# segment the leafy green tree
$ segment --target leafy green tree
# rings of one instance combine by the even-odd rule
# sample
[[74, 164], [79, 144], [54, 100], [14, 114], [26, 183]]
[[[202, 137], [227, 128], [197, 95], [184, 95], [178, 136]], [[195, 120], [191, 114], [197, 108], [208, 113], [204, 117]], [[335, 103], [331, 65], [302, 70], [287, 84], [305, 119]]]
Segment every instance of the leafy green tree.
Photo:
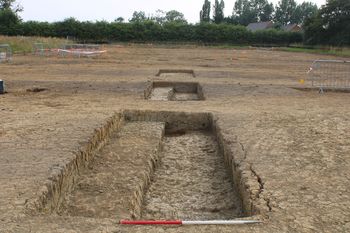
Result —
[[147, 18], [146, 15], [144, 11], [134, 11], [133, 15], [131, 19], [129, 21], [133, 23], [137, 23], [144, 22], [148, 20], [148, 16]]
[[294, 16], [297, 6], [295, 0], [280, 0], [277, 5], [276, 10], [275, 17], [275, 21], [283, 25], [291, 23], [295, 23], [294, 20], [295, 17]]
[[187, 20], [185, 19], [184, 14], [180, 12], [175, 10], [171, 10], [171, 11], [166, 12], [165, 17], [166, 22], [174, 22], [183, 24], [187, 24]]
[[125, 21], [123, 17], [119, 17], [114, 21], [118, 23], [123, 23]]
[[307, 44], [322, 44], [326, 42], [324, 41], [328, 41], [323, 37], [326, 33], [325, 28], [323, 28], [323, 20], [320, 16], [320, 15], [319, 11], [317, 14], [310, 18], [306, 19], [303, 25], [304, 33], [304, 43]]
[[274, 7], [272, 3], [268, 3], [268, 1], [266, 0], [261, 1], [263, 2], [261, 6], [260, 11], [258, 15], [259, 16], [259, 20], [263, 22], [267, 21], [271, 21], [273, 19]]
[[233, 12], [232, 15], [238, 17], [242, 15], [243, 13], [243, 6], [247, 4], [247, 0], [236, 0], [234, 4]]
[[150, 18], [150, 20], [151, 20], [156, 23], [161, 24], [165, 23], [166, 21], [166, 17], [165, 19], [166, 12], [162, 10], [158, 9], [155, 13], [156, 14], [152, 14]]
[[[174, 22], [159, 24], [151, 20], [147, 20], [141, 23], [123, 23], [100, 21], [95, 22], [87, 21], [81, 22], [72, 18], [70, 18], [63, 21], [54, 23], [40, 22], [31, 21], [20, 23], [14, 27], [8, 28], [7, 35], [40, 36], [51, 36], [62, 37], [71, 36], [81, 41], [88, 43], [106, 42], [115, 41], [173, 41], [188, 41], [207, 43], [224, 43], [247, 44], [252, 43], [257, 44], [261, 43], [274, 44], [300, 43], [302, 38], [302, 33], [290, 33], [274, 30], [269, 30], [258, 32], [250, 32], [243, 26], [239, 26], [227, 24], [202, 23], [197, 25], [189, 24], [182, 24]], [[0, 31], [2, 32], [1, 26]]]
[[274, 11], [274, 8], [272, 3], [270, 3], [266, 0], [237, 0], [235, 3], [233, 11], [233, 20], [238, 24], [247, 25], [250, 23], [264, 21], [268, 21], [272, 19], [272, 15]]
[[79, 21], [72, 17], [71, 17], [69, 18], [68, 18], [63, 21], [54, 23], [55, 31], [57, 35], [57, 36], [62, 37], [72, 36], [73, 37], [77, 37], [79, 36], [79, 32], [81, 28], [82, 24]]
[[4, 10], [0, 10], [0, 27], [5, 28], [10, 28], [15, 25], [19, 23], [20, 20], [19, 19], [17, 15], [9, 9], [2, 9]]
[[295, 1], [296, 0], [281, 0], [278, 4], [276, 11], [275, 21], [283, 25], [291, 23], [302, 24], [305, 20], [305, 19], [309, 18], [317, 12], [317, 5], [311, 2], [302, 2], [304, 3], [298, 5]]
[[236, 24], [247, 25], [250, 23], [259, 21], [258, 20], [255, 11], [253, 11], [252, 6], [252, 4], [250, 0], [237, 0], [234, 5], [233, 14], [232, 16], [233, 20]]
[[200, 20], [201, 24], [203, 22], [210, 22], [210, 18], [211, 6], [211, 2], [209, 0], [205, 0], [201, 11], [200, 12]]
[[150, 20], [161, 25], [165, 23], [171, 23], [169, 22], [177, 23], [186, 24], [187, 22], [185, 18], [184, 19], [184, 14], [178, 11], [174, 10], [168, 11], [168, 12], [161, 10], [157, 10], [155, 14], [153, 14], [150, 18]]
[[19, 34], [21, 35], [32, 36], [49, 37], [54, 35], [53, 24], [51, 23], [46, 22], [26, 21], [16, 26], [20, 29], [17, 31], [17, 35]]
[[15, 0], [0, 0], [0, 10], [6, 10], [4, 9], [10, 10], [15, 13], [17, 13], [23, 11], [23, 7], [15, 2], [17, 1]]
[[306, 20], [305, 19], [309, 18], [316, 14], [316, 13], [318, 9], [317, 5], [311, 2], [304, 2], [301, 4], [297, 5], [297, 6], [293, 14], [292, 13], [291, 22], [294, 23], [300, 24], [302, 23]]
[[15, 0], [0, 0], [0, 34], [12, 35], [14, 30], [13, 29], [20, 21], [20, 19], [17, 13], [23, 10], [23, 9], [20, 5], [16, 4]]
[[222, 23], [224, 20], [224, 12], [225, 4], [223, 0], [221, 0], [219, 3], [219, 0], [215, 0], [214, 8], [213, 21], [217, 24]]
[[272, 14], [274, 10], [273, 4], [268, 2], [267, 0], [250, 0], [250, 4], [251, 10], [255, 14], [255, 18], [258, 19], [259, 23], [261, 20], [262, 22], [271, 20], [272, 18]]
[[306, 20], [304, 24], [305, 36], [305, 42], [312, 44], [331, 44], [340, 46], [345, 45], [350, 45], [350, 0], [327, 0], [326, 5], [321, 8], [318, 13], [311, 18]]

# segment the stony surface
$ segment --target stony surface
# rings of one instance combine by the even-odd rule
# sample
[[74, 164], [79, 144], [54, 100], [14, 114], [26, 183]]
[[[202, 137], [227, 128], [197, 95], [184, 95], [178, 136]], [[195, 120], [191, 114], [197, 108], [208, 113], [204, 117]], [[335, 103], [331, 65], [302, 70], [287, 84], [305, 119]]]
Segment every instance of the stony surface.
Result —
[[199, 100], [199, 97], [197, 93], [185, 93], [175, 92], [173, 98], [173, 100], [178, 101], [197, 100]]
[[153, 88], [152, 92], [149, 99], [152, 100], [156, 100], [169, 101], [174, 94], [174, 91], [172, 87], [155, 87], [157, 88]]
[[[299, 85], [298, 80], [306, 77], [306, 72], [312, 61], [319, 58], [330, 59], [335, 57], [262, 50], [242, 50], [203, 48], [165, 48], [128, 46], [122, 47], [110, 46], [107, 55], [98, 59], [45, 58], [28, 56], [15, 56], [12, 64], [0, 64], [0, 79], [4, 79], [8, 93], [0, 97], [0, 232], [290, 232], [350, 232], [349, 174], [350, 168], [350, 118], [348, 93], [327, 93], [321, 96], [315, 91], [300, 91], [289, 87]], [[213, 112], [217, 117], [227, 143], [233, 147], [238, 141], [244, 151], [244, 158], [261, 182], [262, 187], [260, 195], [269, 202], [269, 210], [263, 224], [251, 226], [153, 227], [130, 227], [118, 226], [116, 218], [99, 219], [95, 218], [46, 215], [26, 212], [26, 203], [37, 197], [40, 189], [57, 167], [72, 160], [78, 148], [88, 140], [96, 128], [100, 127], [107, 119], [121, 109], [141, 109]], [[147, 81], [163, 80], [196, 81], [202, 85], [206, 101], [170, 102], [145, 100], [143, 94]], [[183, 69], [195, 69], [196, 78], [170, 75], [155, 77], [157, 70], [168, 67]], [[33, 88], [46, 88], [40, 92], [26, 92]]]
[[142, 215], [142, 219], [185, 219], [189, 220], [218, 219], [232, 219], [242, 216], [240, 202], [238, 195], [233, 189], [233, 185], [230, 178], [228, 170], [225, 166], [224, 161], [224, 157], [218, 151], [218, 146], [214, 136], [208, 132], [194, 131], [189, 131], [182, 135], [171, 135], [165, 138], [163, 149], [160, 156], [161, 162], [160, 166], [156, 170], [153, 180], [148, 191], [145, 196], [144, 204]]

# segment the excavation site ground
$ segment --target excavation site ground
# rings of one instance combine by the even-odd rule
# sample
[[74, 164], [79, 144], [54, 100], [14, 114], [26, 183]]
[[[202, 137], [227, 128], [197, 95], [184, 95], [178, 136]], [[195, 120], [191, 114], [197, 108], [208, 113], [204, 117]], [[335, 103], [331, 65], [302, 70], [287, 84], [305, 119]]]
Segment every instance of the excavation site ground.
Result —
[[[323, 95], [311, 87], [306, 73], [315, 59], [347, 59], [331, 56], [283, 52], [266, 49], [224, 49], [190, 46], [122, 45], [108, 45], [106, 54], [97, 58], [47, 57], [29, 55], [14, 55], [12, 63], [0, 63], [0, 79], [4, 80], [6, 93], [0, 96], [0, 232], [350, 232], [350, 131], [349, 92], [326, 91]], [[126, 226], [118, 224], [121, 219], [136, 220], [144, 219], [221, 220], [261, 220], [260, 224], [225, 226]], [[298, 82], [304, 78], [304, 85]]]

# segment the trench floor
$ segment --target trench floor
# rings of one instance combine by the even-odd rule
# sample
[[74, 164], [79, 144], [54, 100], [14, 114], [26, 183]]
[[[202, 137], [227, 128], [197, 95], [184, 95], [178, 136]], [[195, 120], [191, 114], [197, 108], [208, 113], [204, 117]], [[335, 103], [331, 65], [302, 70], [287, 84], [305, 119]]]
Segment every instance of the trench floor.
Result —
[[157, 100], [168, 101], [171, 97], [173, 94], [173, 88], [171, 87], [160, 87], [158, 88], [153, 88], [152, 92], [150, 96], [150, 100]]
[[195, 100], [199, 100], [199, 97], [197, 93], [185, 93], [175, 92], [173, 87], [157, 87], [153, 89], [149, 99], [151, 100], [174, 101], [180, 101]]
[[160, 156], [161, 161], [160, 167], [156, 169], [153, 180], [145, 196], [142, 214], [142, 219], [189, 219], [193, 220], [200, 219], [230, 219], [242, 216], [240, 201], [237, 194], [234, 189], [229, 173], [225, 166], [223, 156], [218, 151], [218, 146], [214, 135], [205, 131], [191, 131], [181, 135], [169, 135], [164, 138], [163, 143], [163, 149]]
[[76, 187], [69, 195], [59, 211], [59, 215], [70, 216], [79, 216], [96, 218], [131, 219], [135, 209], [135, 194], [138, 188], [145, 184], [145, 180], [150, 179], [150, 168], [152, 163], [156, 163], [159, 152], [164, 131], [164, 123], [144, 122], [131, 122], [125, 124], [119, 132], [114, 133], [108, 143], [95, 157], [88, 169], [82, 172], [77, 182]]
[[200, 100], [200, 99], [197, 93], [181, 93], [175, 92], [173, 98], [175, 101], [179, 101], [196, 100]]

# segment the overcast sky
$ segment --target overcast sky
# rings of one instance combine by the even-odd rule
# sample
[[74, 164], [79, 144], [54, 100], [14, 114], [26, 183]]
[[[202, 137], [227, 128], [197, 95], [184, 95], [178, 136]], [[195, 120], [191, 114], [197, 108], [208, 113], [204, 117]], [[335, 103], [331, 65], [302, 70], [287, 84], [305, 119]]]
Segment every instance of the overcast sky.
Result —
[[[184, 13], [185, 17], [189, 22], [194, 23], [199, 22], [199, 13], [202, 7], [204, 0], [99, 0], [95, 1], [91, 0], [17, 0], [24, 8], [24, 10], [20, 15], [24, 21], [32, 20], [53, 22], [54, 21], [60, 21], [71, 16], [81, 21], [90, 20], [90, 21], [101, 20], [114, 21], [117, 17], [122, 17], [126, 20], [131, 19], [133, 11], [144, 11], [147, 13], [153, 13], [158, 9], [167, 11], [172, 10], [176, 10]], [[225, 0], [225, 15], [231, 15], [235, 0]], [[319, 6], [325, 4], [326, 0], [307, 0], [315, 3]], [[269, 0], [275, 4], [280, 0]], [[303, 0], [295, 0], [299, 3], [303, 2]], [[212, 4], [215, 0], [211, 0]]]

